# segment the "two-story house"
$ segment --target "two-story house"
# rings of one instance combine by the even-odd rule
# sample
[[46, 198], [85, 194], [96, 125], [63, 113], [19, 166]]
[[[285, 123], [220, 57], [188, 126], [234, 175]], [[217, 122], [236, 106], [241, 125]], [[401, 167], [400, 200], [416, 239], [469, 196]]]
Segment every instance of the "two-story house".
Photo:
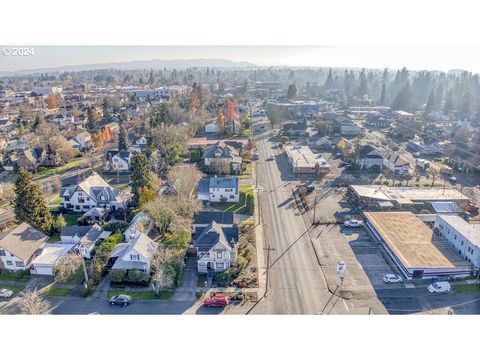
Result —
[[407, 175], [409, 172], [410, 165], [409, 161], [404, 158], [398, 154], [396, 153], [388, 153], [384, 158], [384, 166], [386, 167], [393, 172], [402, 175]]
[[359, 151], [355, 158], [355, 163], [362, 169], [368, 169], [374, 166], [378, 166], [381, 169], [383, 166], [384, 159], [382, 153], [378, 149], [371, 145], [365, 145]]
[[203, 201], [218, 202], [230, 202], [235, 203], [239, 201], [239, 184], [238, 177], [219, 177], [216, 176], [208, 178], [199, 180], [198, 191], [198, 199]]
[[221, 225], [212, 220], [206, 227], [195, 229], [196, 235], [194, 245], [197, 252], [197, 269], [199, 273], [222, 272], [229, 268], [235, 259], [236, 250], [235, 245], [238, 238], [238, 228], [233, 226]]
[[106, 163], [107, 170], [114, 171], [130, 171], [130, 161], [132, 156], [131, 152], [123, 150], [114, 150], [112, 151], [107, 151], [107, 165]]
[[60, 193], [61, 204], [65, 209], [83, 213], [95, 207], [102, 207], [112, 211], [125, 208], [127, 199], [118, 190], [113, 188], [101, 177], [94, 171], [90, 176], [77, 185], [64, 187], [61, 188]]
[[144, 233], [139, 231], [134, 227], [129, 229], [128, 234], [126, 237], [126, 242], [122, 243], [116, 245], [111, 254], [110, 257], [114, 262], [111, 270], [139, 270], [148, 274], [150, 273], [151, 267], [151, 260], [158, 246], [153, 240]]
[[30, 269], [33, 260], [42, 253], [42, 249], [45, 247], [48, 236], [35, 229], [28, 224], [23, 222], [4, 235], [0, 240], [0, 269], [3, 269], [11, 271], [25, 271]]
[[231, 170], [236, 171], [241, 171], [242, 159], [239, 155], [238, 151], [233, 147], [222, 142], [218, 142], [212, 146], [208, 148], [204, 151], [203, 158], [205, 166], [212, 166], [218, 161], [224, 161], [230, 165]]
[[93, 143], [92, 140], [91, 135], [88, 131], [84, 131], [75, 136], [74, 140], [79, 144], [79, 150], [87, 150], [93, 147]]

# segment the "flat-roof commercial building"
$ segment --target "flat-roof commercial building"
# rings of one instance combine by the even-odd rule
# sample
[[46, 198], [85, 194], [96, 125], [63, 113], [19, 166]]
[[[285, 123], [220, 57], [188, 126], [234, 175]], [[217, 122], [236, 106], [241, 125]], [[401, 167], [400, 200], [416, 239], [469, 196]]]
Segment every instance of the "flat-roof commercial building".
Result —
[[292, 165], [294, 173], [299, 174], [310, 174], [325, 173], [330, 170], [330, 166], [326, 160], [322, 157], [313, 153], [311, 149], [307, 146], [298, 146], [286, 145], [284, 149], [289, 160]]
[[382, 245], [403, 274], [407, 279], [418, 278], [433, 278], [450, 276], [461, 277], [470, 275], [472, 271], [472, 265], [460, 257], [445, 240], [435, 236], [432, 230], [411, 212], [364, 212], [365, 222], [367, 228], [370, 232]]
[[385, 208], [403, 210], [413, 210], [431, 209], [431, 203], [442, 201], [454, 202], [460, 207], [467, 206], [469, 199], [456, 189], [450, 188], [428, 188], [406, 187], [391, 187], [380, 185], [349, 185], [349, 196], [355, 205], [359, 205], [364, 209]]
[[435, 227], [439, 233], [441, 238], [445, 239], [452, 246], [453, 250], [466, 260], [473, 263], [477, 272], [480, 267], [480, 224], [470, 224], [457, 215], [449, 214], [436, 214]]

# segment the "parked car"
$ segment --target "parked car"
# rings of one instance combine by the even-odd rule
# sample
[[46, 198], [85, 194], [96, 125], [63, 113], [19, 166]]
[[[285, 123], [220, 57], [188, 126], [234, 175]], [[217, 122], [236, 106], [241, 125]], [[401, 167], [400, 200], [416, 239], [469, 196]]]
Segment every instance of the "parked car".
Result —
[[453, 183], [455, 183], [457, 181], [456, 177], [452, 176], [450, 178], [449, 176], [449, 181]]
[[418, 152], [414, 152], [413, 155], [413, 156], [417, 158], [421, 156], [422, 155]]
[[13, 294], [13, 292], [11, 290], [7, 289], [0, 289], [0, 298], [10, 298]]
[[115, 305], [126, 306], [132, 303], [132, 298], [128, 295], [123, 294], [119, 294], [119, 295], [112, 296], [109, 301], [110, 305]]
[[403, 282], [403, 278], [401, 276], [394, 274], [387, 274], [383, 276], [383, 281], [388, 284], [389, 283], [401, 283]]
[[354, 220], [350, 220], [344, 221], [344, 226], [348, 228], [357, 228], [362, 226], [362, 223], [360, 221], [353, 219]]
[[346, 163], [348, 162], [341, 161], [338, 166], [339, 167], [344, 167], [350, 164]]
[[451, 286], [449, 282], [435, 282], [433, 283], [427, 287], [428, 291], [432, 293], [446, 293], [450, 292], [451, 288]]
[[270, 155], [267, 159], [267, 161], [273, 161], [275, 159], [274, 155]]
[[315, 189], [314, 185], [308, 185], [307, 187], [306, 185], [306, 190], [307, 194], [312, 193]]
[[229, 304], [229, 300], [227, 296], [221, 295], [216, 295], [214, 296], [206, 297], [204, 300], [204, 306], [209, 307], [224, 307], [228, 305]]

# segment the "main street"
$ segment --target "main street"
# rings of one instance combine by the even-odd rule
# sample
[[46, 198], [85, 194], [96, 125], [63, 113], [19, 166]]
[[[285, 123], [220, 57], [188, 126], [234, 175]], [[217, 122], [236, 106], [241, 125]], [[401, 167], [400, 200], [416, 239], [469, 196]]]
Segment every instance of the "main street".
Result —
[[[266, 247], [272, 248], [266, 256], [269, 260], [268, 283], [267, 296], [250, 313], [291, 314], [318, 314], [327, 300], [331, 296], [314, 252], [309, 236], [308, 229], [303, 220], [301, 215], [294, 205], [292, 187], [299, 183], [291, 173], [287, 160], [280, 153], [273, 142], [269, 142], [267, 132], [254, 137], [259, 156], [257, 171], [257, 180], [260, 215], [263, 221], [265, 242]], [[265, 161], [271, 155], [276, 156], [274, 161]]]

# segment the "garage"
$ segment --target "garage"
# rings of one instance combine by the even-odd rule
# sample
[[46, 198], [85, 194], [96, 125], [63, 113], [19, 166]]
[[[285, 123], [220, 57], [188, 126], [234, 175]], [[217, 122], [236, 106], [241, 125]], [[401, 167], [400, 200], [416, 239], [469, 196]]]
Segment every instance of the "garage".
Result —
[[53, 276], [54, 272], [55, 266], [62, 257], [72, 250], [75, 244], [68, 244], [56, 243], [54, 244], [47, 244], [43, 249], [40, 255], [38, 256], [32, 261], [30, 270], [31, 274]]

